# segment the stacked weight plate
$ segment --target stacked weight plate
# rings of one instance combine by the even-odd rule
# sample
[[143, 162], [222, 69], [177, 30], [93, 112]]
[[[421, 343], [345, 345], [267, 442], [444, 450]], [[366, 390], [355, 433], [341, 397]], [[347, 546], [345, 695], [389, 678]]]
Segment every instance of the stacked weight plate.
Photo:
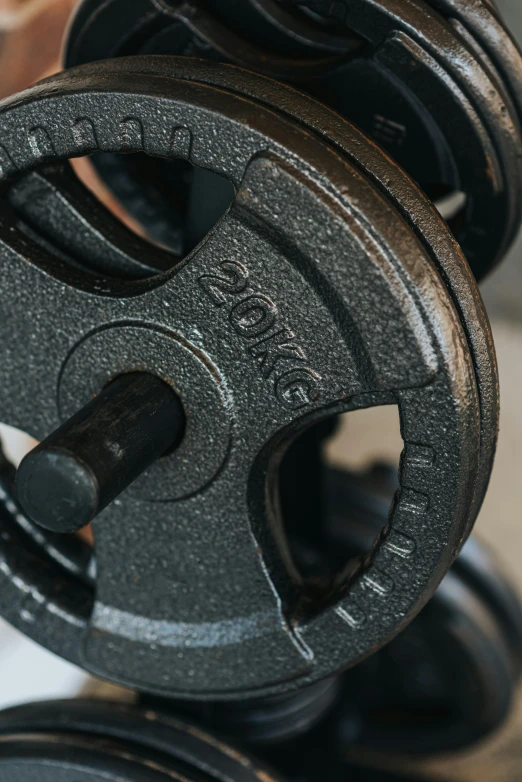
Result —
[[[290, 776], [318, 780], [329, 760], [307, 764], [307, 742], [328, 747], [332, 780], [342, 771], [346, 746], [393, 753], [431, 752], [466, 747], [505, 720], [520, 669], [522, 623], [517, 599], [482, 549], [467, 541], [487, 490], [498, 434], [498, 382], [493, 341], [476, 282], [504, 256], [518, 228], [522, 169], [519, 119], [522, 59], [494, 8], [483, 2], [393, 0], [172, 2], [86, 1], [79, 5], [66, 45], [67, 70], [0, 104], [2, 319], [0, 323], [0, 418], [42, 441], [17, 472], [4, 462], [0, 487], [0, 613], [31, 638], [96, 675], [136, 690], [144, 703], [180, 712], [258, 746], [303, 737], [298, 751], [265, 751], [272, 764]], [[147, 741], [129, 761], [127, 728], [101, 729], [111, 715], [96, 715], [97, 730], [49, 705], [38, 714], [6, 715], [6, 732], [35, 729], [35, 736], [4, 740], [6, 762], [17, 764], [24, 753], [79, 774], [70, 754], [92, 752], [116, 777], [157, 759]], [[397, 487], [326, 468], [322, 451], [340, 413], [385, 404], [398, 405], [404, 446]], [[79, 180], [67, 160], [87, 156], [145, 234], [139, 237], [115, 218]], [[73, 533], [93, 517], [94, 550]], [[66, 755], [57, 756], [52, 744], [71, 720]], [[410, 717], [407, 728], [387, 729], [394, 708]], [[143, 399], [152, 377], [165, 403]], [[421, 730], [418, 715], [426, 708], [438, 717]], [[110, 747], [99, 745], [98, 733], [115, 738]], [[227, 779], [244, 779], [234, 768]]]
[[[92, 65], [53, 80], [4, 107], [4, 139], [27, 122], [28, 145], [5, 148], [19, 179], [34, 163], [33, 127], [48, 103], [47, 125], [35, 131], [47, 162], [100, 146], [110, 151], [142, 145], [155, 155], [183, 155], [227, 175], [239, 185], [234, 208], [184, 264], [151, 281], [108, 280], [102, 285], [86, 273], [77, 284], [78, 266], [54, 265], [48, 238], [45, 247], [13, 217], [6, 245], [5, 308], [9, 290], [14, 297], [8, 311], [19, 323], [6, 337], [5, 372], [12, 386], [23, 365], [23, 385], [3, 417], [42, 439], [118, 373], [141, 369], [164, 377], [184, 402], [187, 418], [185, 437], [172, 456], [156, 464], [97, 526], [97, 601], [87, 616], [83, 599], [65, 611], [46, 611], [31, 627], [36, 637], [101, 674], [160, 693], [230, 697], [287, 691], [330, 675], [389, 638], [419, 608], [444, 573], [470, 529], [485, 490], [496, 436], [495, 368], [487, 324], [470, 277], [449, 291], [435, 267], [432, 250], [394, 207], [396, 202], [357, 169], [343, 151], [350, 138], [331, 141], [253, 96], [262, 80], [242, 74], [240, 91], [235, 72], [181, 59], [172, 78], [172, 59], [115, 61], [111, 65], [114, 88], [107, 94], [108, 65]], [[394, 400], [401, 409], [406, 444], [402, 481], [389, 534], [377, 543], [372, 562], [352, 581], [303, 604], [301, 585], [279, 540], [281, 520], [269, 501], [275, 462], [300, 429], [333, 412]], [[50, 404], [35, 406], [25, 362], [12, 343], [36, 325], [42, 329], [35, 344], [53, 348], [34, 351], [35, 381]], [[378, 163], [405, 182], [446, 245], [445, 260], [463, 261], [439, 217], [380, 151]], [[17, 623], [33, 608], [19, 609], [19, 581], [6, 576], [5, 609]], [[474, 333], [486, 348], [476, 361], [460, 312], [476, 307]], [[181, 574], [186, 587], [154, 617], [165, 588], [175, 596]], [[131, 530], [145, 518], [155, 526], [145, 538]], [[155, 87], [165, 89], [163, 120], [155, 118], [159, 97]], [[194, 560], [205, 564], [195, 582], [190, 575]], [[388, 343], [392, 323], [397, 353], [390, 358]], [[198, 425], [209, 410], [215, 431]], [[248, 649], [251, 663], [241, 672], [237, 664]], [[249, 629], [225, 632], [250, 616]], [[182, 523], [184, 546], [171, 525]], [[21, 283], [18, 275], [35, 274], [32, 284]], [[64, 197], [58, 201], [67, 217], [71, 208]], [[338, 632], [347, 634], [340, 659]], [[196, 645], [186, 644], [186, 633], [195, 633]], [[165, 366], [165, 350], [178, 358]], [[130, 84], [142, 82], [142, 92], [134, 93]], [[306, 321], [302, 319], [302, 301], [308, 301]], [[236, 155], [226, 153], [232, 137]], [[198, 461], [198, 470], [190, 470], [190, 458]], [[218, 89], [219, 110], [211, 105]], [[230, 73], [235, 89], [226, 88]]]
[[121, 704], [79, 700], [74, 702], [56, 702], [33, 704], [5, 711], [0, 716], [0, 770], [5, 779], [24, 779], [44, 782], [57, 779], [76, 780], [106, 779], [112, 782], [160, 782], [173, 779], [194, 782], [214, 782], [225, 779], [247, 782], [263, 779], [277, 782], [278, 778], [270, 771], [247, 756], [219, 743], [212, 737], [182, 721]]
[[[155, 3], [151, 0], [138, 0], [129, 10], [123, 0], [94, 0], [81, 4], [71, 27], [66, 54], [68, 66], [125, 54], [189, 54], [228, 61], [295, 84], [333, 107], [369, 134], [399, 162], [430, 196], [457, 195], [450, 224], [478, 280], [504, 256], [518, 228], [521, 170], [520, 107], [522, 58], [495, 11], [485, 2], [412, 2], [404, 0], [340, 0], [334, 3], [319, 0], [303, 3], [266, 0]], [[151, 173], [108, 159], [99, 159], [99, 170], [137, 217], [162, 240], [173, 235], [183, 221], [183, 215], [170, 216], [160, 207], [162, 184], [179, 189], [179, 176], [163, 170], [160, 181], [151, 181]], [[150, 198], [158, 203], [158, 209], [151, 209]]]

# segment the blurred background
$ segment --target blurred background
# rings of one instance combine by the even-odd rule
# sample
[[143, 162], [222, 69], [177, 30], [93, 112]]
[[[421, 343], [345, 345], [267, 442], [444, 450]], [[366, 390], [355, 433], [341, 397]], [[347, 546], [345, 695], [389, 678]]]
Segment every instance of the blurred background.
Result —
[[[522, 594], [522, 478], [522, 406], [520, 402], [522, 383], [522, 237], [509, 256], [483, 285], [482, 291], [492, 323], [500, 368], [502, 408], [499, 447], [490, 488], [476, 528], [477, 535], [493, 545]], [[75, 0], [0, 0], [0, 97], [10, 94], [61, 68], [57, 53]], [[72, 695], [80, 691], [102, 692], [105, 685], [98, 684], [78, 670], [36, 646], [5, 624], [0, 624], [0, 708], [29, 700]], [[500, 733], [472, 753], [423, 763], [422, 769], [427, 779], [466, 780], [519, 780], [522, 766], [522, 692], [517, 707], [508, 725]], [[376, 410], [351, 413], [340, 434], [330, 445], [330, 457], [333, 462], [360, 467], [378, 458], [397, 461], [402, 445], [396, 408], [381, 408]], [[522, 0], [498, 0], [498, 4], [513, 32], [522, 42]], [[28, 439], [5, 427], [0, 427], [2, 438], [11, 458], [17, 462], [30, 446]], [[92, 177], [88, 183], [107, 200], [107, 196]]]

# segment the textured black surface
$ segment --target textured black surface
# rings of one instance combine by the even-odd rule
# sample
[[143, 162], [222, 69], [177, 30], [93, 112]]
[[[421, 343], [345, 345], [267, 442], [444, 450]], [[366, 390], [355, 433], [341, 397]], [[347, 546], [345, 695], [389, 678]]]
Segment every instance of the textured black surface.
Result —
[[[412, 187], [408, 209], [423, 211], [435, 244], [446, 241], [448, 288], [434, 266], [427, 240], [406, 221], [392, 196], [352, 160], [372, 147], [358, 134], [350, 155], [283, 113], [248, 97], [253, 77], [228, 68], [221, 71], [235, 88], [205, 85], [206, 64], [179, 62], [178, 79], [153, 73], [155, 68], [177, 68], [170, 57], [167, 62], [142, 60], [78, 69], [7, 101], [0, 108], [3, 177], [15, 179], [36, 165], [95, 151], [122, 152], [138, 149], [155, 156], [185, 158], [230, 179], [238, 192], [232, 208], [194, 252], [167, 273], [134, 282], [98, 279], [56, 258], [18, 229], [10, 210], [2, 215], [3, 306], [6, 318], [0, 326], [2, 419], [40, 438], [79, 408], [116, 373], [147, 370], [170, 382], [182, 400], [187, 418], [186, 434], [177, 452], [154, 466], [94, 523], [98, 572], [94, 608], [68, 575], [40, 565], [37, 552], [14, 548], [10, 529], [2, 539], [1, 613], [36, 640], [105, 677], [162, 695], [225, 699], [286, 692], [321, 679], [360, 660], [398, 632], [428, 599], [454, 558], [480, 506], [496, 438], [494, 391], [480, 387], [479, 365], [495, 371], [487, 323], [481, 318], [472, 331], [484, 349], [474, 364], [459, 310], [480, 302], [469, 278], [458, 286], [449, 272], [452, 262], [466, 280], [462, 257], [440, 221]], [[320, 595], [308, 596], [284, 546], [275, 495], [278, 462], [287, 443], [310, 423], [337, 412], [382, 403], [398, 403], [405, 445], [398, 492], [389, 525], [370, 557], [349, 580], [340, 578]], [[489, 409], [493, 425], [482, 429], [488, 458], [480, 447], [480, 408]], [[397, 185], [408, 182], [398, 170]]]

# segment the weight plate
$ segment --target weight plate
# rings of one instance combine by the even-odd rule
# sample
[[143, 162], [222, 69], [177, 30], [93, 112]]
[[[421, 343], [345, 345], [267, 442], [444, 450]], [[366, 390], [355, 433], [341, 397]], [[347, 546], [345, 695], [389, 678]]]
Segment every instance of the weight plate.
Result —
[[[470, 538], [432, 599], [410, 626], [387, 646], [347, 675], [344, 693], [344, 709], [339, 712], [336, 731], [346, 744], [391, 754], [433, 754], [463, 749], [486, 737], [504, 723], [510, 712], [520, 672], [520, 601], [488, 550], [475, 539]], [[383, 485], [374, 471], [364, 476], [364, 494], [359, 476], [335, 469], [328, 474], [326, 491], [330, 509], [325, 518], [325, 537], [336, 557], [365, 554], [387, 522], [387, 508], [393, 497], [393, 489]]]
[[[0, 108], [4, 180], [15, 179], [40, 164], [101, 150], [116, 153], [138, 148], [158, 157], [178, 156], [228, 177], [238, 190], [234, 205], [203, 243], [169, 272], [138, 281], [100, 280], [65, 265], [19, 231], [9, 208], [2, 213], [3, 306], [1, 418], [41, 439], [119, 373], [144, 368], [192, 395], [186, 408], [186, 458], [192, 469], [190, 491], [171, 494], [178, 468], [175, 453], [157, 464], [94, 523], [97, 569], [96, 596], [17, 546], [7, 532], [2, 539], [1, 614], [38, 641], [99, 675], [160, 695], [222, 699], [281, 693], [312, 683], [358, 661], [398, 632], [424, 603], [450, 565], [469, 528], [479, 473], [479, 403], [473, 364], [458, 313], [425, 248], [391, 202], [344, 157], [305, 128], [243, 95], [184, 78], [173, 79], [126, 70], [120, 60], [97, 77], [93, 68], [77, 69], [4, 102]], [[314, 421], [338, 412], [385, 401], [398, 403], [406, 445], [400, 486], [388, 535], [379, 540], [371, 560], [347, 583], [341, 578], [329, 592], [309, 600], [282, 540], [281, 523], [273, 498], [278, 463], [289, 440]]]
[[[113, 61], [110, 67], [170, 77], [177, 76], [248, 96], [274, 111], [299, 122], [331, 144], [389, 197], [415, 231], [445, 281], [463, 323], [473, 359], [479, 392], [481, 409], [480, 477], [476, 489], [470, 519], [474, 519], [480, 508], [487, 489], [497, 442], [499, 409], [498, 378], [492, 335], [482, 300], [461, 253], [433, 207], [409, 178], [375, 144], [369, 144], [365, 136], [324, 106], [286, 86], [232, 67], [220, 67], [190, 60], [155, 57], [135, 58]], [[56, 236], [62, 231], [61, 247], [67, 243], [67, 236], [74, 232], [66, 199], [67, 185], [61, 185], [59, 199], [49, 200], [48, 207], [58, 212], [49, 218]], [[23, 206], [23, 217], [33, 223], [34, 202], [30, 198]], [[93, 63], [89, 67], [91, 73], [102, 75], [106, 65]], [[102, 252], [96, 260], [99, 269], [104, 264], [104, 256]], [[96, 243], [89, 241], [92, 255]]]
[[[123, 703], [76, 699], [71, 701], [53, 701], [28, 704], [0, 712], [0, 765], [16, 762], [24, 768], [24, 757], [35, 761], [35, 768], [47, 758], [52, 761], [49, 765], [55, 775], [63, 767], [64, 779], [85, 779], [80, 775], [86, 768], [85, 780], [100, 772], [117, 774], [108, 779], [153, 780], [166, 778], [196, 782], [258, 782], [261, 778], [267, 782], [277, 782], [280, 778], [264, 766], [238, 750], [231, 748], [205, 731], [178, 718]], [[48, 779], [37, 775], [22, 779]]]
[[376, 751], [395, 754], [435, 754], [464, 749], [488, 736], [505, 722], [511, 710], [516, 687], [509, 650], [496, 619], [454, 573], [449, 571], [434, 597], [412, 624], [395, 640], [357, 670], [357, 682], [353, 676], [347, 686], [349, 710], [352, 714], [352, 699], [356, 697], [359, 725], [353, 744]]
[[458, 28], [457, 23], [463, 26], [479, 43], [501, 76], [509, 92], [520, 119], [522, 115], [522, 55], [519, 47], [493, 3], [483, 0], [429, 0], [430, 4], [451, 21]]
[[[42, 702], [15, 707], [0, 713], [0, 761], [9, 772], [22, 768], [24, 772], [32, 765], [36, 772], [42, 762], [42, 775], [22, 776], [23, 779], [47, 780], [46, 772], [64, 780], [91, 779], [94, 772], [103, 772], [104, 779], [117, 770], [120, 775], [115, 779], [150, 780], [143, 771], [144, 759], [158, 776], [151, 779], [163, 779], [162, 773], [167, 769], [169, 779], [211, 782], [280, 782], [281, 776], [249, 755], [225, 744], [213, 735], [171, 714], [143, 710], [127, 704], [88, 700]], [[400, 778], [370, 769], [348, 765], [332, 747], [315, 744], [316, 730], [313, 746], [294, 742], [266, 751], [284, 769], [288, 778], [312, 782], [333, 782], [340, 779], [365, 782], [391, 782]], [[93, 754], [90, 759], [85, 753], [89, 748]], [[324, 733], [324, 725], [318, 734]], [[128, 777], [129, 770], [135, 774]]]
[[112, 782], [164, 782], [175, 780], [179, 782], [209, 782], [212, 778], [208, 776], [181, 775], [157, 758], [140, 756], [133, 745], [116, 744], [87, 736], [43, 735], [14, 736], [0, 740], [0, 773], [5, 779], [32, 782], [87, 782], [103, 779]]
[[[314, 49], [310, 57], [281, 56], [270, 36], [265, 50], [258, 46], [264, 20], [289, 16], [287, 41], [295, 42], [302, 33], [303, 16], [297, 20], [300, 32], [295, 30], [296, 19], [291, 8], [265, 0], [251, 0], [259, 23], [234, 3], [210, 5], [213, 15], [197, 3], [161, 4], [146, 0], [133, 4], [132, 16], [122, 12], [122, 0], [85, 0], [70, 28], [66, 56], [68, 66], [116, 55], [146, 53], [191, 54], [225, 60], [293, 82], [335, 107], [383, 145], [432, 196], [456, 189], [464, 199], [450, 223], [478, 280], [504, 255], [518, 229], [520, 191], [522, 175], [520, 132], [516, 113], [498, 75], [442, 16], [418, 3], [401, 0], [343, 0], [334, 4], [326, 0], [305, 3], [342, 25], [349, 23], [343, 53], [322, 52], [322, 60]], [[162, 200], [158, 183], [151, 182], [147, 173], [130, 169], [128, 164], [105, 159], [96, 161], [101, 174], [127, 206], [158, 239], [158, 215]], [[140, 199], [140, 190], [145, 184], [156, 191], [155, 225], [150, 225], [150, 199]], [[166, 180], [178, 187], [180, 173], [163, 171], [162, 191]], [[159, 232], [164, 237], [172, 228], [168, 216]], [[173, 218], [178, 230], [187, 215]], [[318, 31], [321, 41], [325, 36], [324, 27]]]

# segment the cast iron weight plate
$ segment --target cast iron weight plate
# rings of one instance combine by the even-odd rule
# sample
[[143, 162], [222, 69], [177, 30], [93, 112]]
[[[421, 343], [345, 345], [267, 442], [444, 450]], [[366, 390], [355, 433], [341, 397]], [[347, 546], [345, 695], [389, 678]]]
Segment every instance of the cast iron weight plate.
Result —
[[492, 552], [475, 538], [471, 538], [463, 548], [454, 566], [455, 571], [466, 585], [476, 593], [494, 616], [501, 627], [508, 642], [513, 669], [519, 677], [522, 665], [522, 609], [517, 591], [503, 573], [502, 566]]
[[[330, 16], [316, 16], [311, 10], [314, 1], [295, 4], [294, 0], [250, 0], [246, 3], [238, 3], [233, 0], [207, 0], [205, 7], [209, 7], [223, 19], [228, 16], [235, 29], [244, 31], [249, 22], [252, 28], [250, 34], [259, 42], [259, 20], [264, 20], [265, 24], [272, 35], [271, 46], [277, 45], [284, 51], [292, 41], [301, 43], [300, 54], [307, 53], [310, 57], [310, 49], [347, 52], [351, 42], [339, 35], [341, 29], [346, 35], [347, 29], [335, 21], [335, 12]], [[519, 47], [494, 4], [488, 0], [425, 0], [426, 5], [440, 13], [463, 39], [466, 45], [476, 52], [492, 78], [498, 81], [497, 87], [502, 91], [507, 91], [519, 117], [522, 113], [522, 56]], [[243, 22], [237, 6], [243, 7], [248, 15]], [[242, 27], [238, 27], [238, 19], [242, 20]]]
[[[244, 94], [286, 117], [299, 122], [331, 144], [389, 197], [413, 228], [442, 275], [462, 320], [473, 359], [479, 392], [481, 412], [480, 476], [473, 501], [474, 509], [469, 519], [474, 519], [480, 508], [487, 488], [497, 441], [499, 404], [497, 368], [491, 331], [480, 294], [461, 253], [432, 205], [413, 183], [376, 145], [372, 144], [356, 129], [333, 112], [286, 86], [232, 67], [170, 57], [133, 58], [113, 60], [110, 68], [136, 71], [168, 77], [176, 76], [203, 82], [217, 88]], [[43, 170], [22, 179], [10, 189], [9, 201], [15, 204], [24, 221], [36, 230], [52, 236], [59, 248], [74, 247], [71, 238], [77, 235], [77, 214], [87, 215], [92, 207], [90, 197], [78, 198], [82, 188], [67, 171], [47, 173]], [[115, 250], [112, 244], [105, 253], [99, 239], [101, 221], [97, 219], [93, 238], [82, 240], [90, 249], [90, 264], [99, 271], [105, 268], [109, 277], [115, 268], [106, 261]], [[134, 277], [147, 254], [145, 245], [134, 237], [134, 261], [131, 249], [125, 254], [126, 266], [121, 267], [124, 278]], [[150, 263], [160, 271], [175, 263], [175, 258], [157, 258], [151, 250]], [[89, 66], [89, 73], [101, 75], [105, 69], [104, 63], [94, 63]], [[89, 224], [84, 218], [83, 223], [83, 238]], [[107, 226], [111, 226], [115, 219], [108, 215]], [[36, 184], [39, 199], [32, 198]], [[87, 260], [84, 252], [78, 261]]]
[[[24, 748], [30, 748], [35, 759], [49, 758], [54, 747], [54, 762], [59, 751], [64, 771], [76, 772], [79, 764], [73, 750], [91, 747], [97, 761], [105, 756], [112, 772], [116, 761], [120, 760], [120, 773], [127, 770], [119, 758], [124, 752], [134, 760], [132, 780], [151, 779], [140, 775], [144, 758], [159, 772], [162, 768], [170, 771], [170, 778], [203, 782], [282, 782], [282, 777], [264, 764], [236, 748], [230, 747], [214, 736], [176, 716], [117, 702], [78, 699], [71, 701], [52, 701], [28, 704], [0, 712], [0, 754], [6, 768], [9, 762], [24, 760]], [[315, 731], [313, 745], [307, 742], [284, 744], [269, 753], [286, 774], [285, 779], [298, 779], [308, 782], [337, 782], [342, 779], [353, 782], [403, 782], [403, 776], [389, 775], [372, 769], [349, 765], [335, 752], [329, 742], [315, 743], [315, 738], [323, 733]], [[94, 762], [82, 753], [87, 767], [92, 767]], [[76, 782], [78, 776], [74, 775], [70, 782]], [[39, 782], [47, 777], [35, 776]]]
[[102, 778], [117, 782], [159, 782], [163, 780], [176, 780], [180, 782], [257, 782], [261, 779], [267, 782], [280, 782], [281, 778], [263, 765], [198, 728], [174, 717], [158, 714], [121, 703], [78, 699], [71, 701], [56, 701], [28, 704], [3, 711], [0, 715], [0, 774], [6, 779], [18, 778], [38, 782], [53, 782], [57, 779], [73, 782]]
[[[233, 207], [195, 252], [167, 273], [144, 281], [96, 280], [54, 258], [16, 229], [9, 209], [2, 214], [3, 320], [0, 326], [2, 419], [41, 439], [116, 374], [140, 367], [170, 382], [186, 407], [186, 438], [173, 456], [156, 465], [94, 523], [97, 565], [96, 596], [75, 588], [75, 581], [3, 537], [1, 611], [16, 626], [51, 649], [105, 677], [157, 694], [196, 698], [237, 698], [289, 691], [325, 677], [360, 660], [399, 631], [429, 597], [453, 559], [469, 527], [479, 470], [480, 410], [473, 364], [460, 318], [423, 245], [387, 199], [341, 155], [304, 128], [244, 97], [192, 81], [122, 71], [122, 63], [99, 78], [87, 68], [46, 82], [1, 104], [3, 177], [16, 178], [39, 164], [101, 150], [115, 153], [138, 148], [158, 157], [182, 156], [230, 178], [238, 191]], [[289, 439], [314, 420], [355, 407], [386, 402], [398, 403], [406, 445], [399, 491], [387, 533], [378, 543], [371, 559], [347, 585], [342, 580], [321, 600], [303, 600], [302, 587], [281, 538], [281, 525], [272, 502], [276, 462]]]
[[[390, 37], [403, 38], [404, 33], [422, 44], [440, 66], [444, 63], [465, 97], [478, 112], [491, 139], [498, 149], [498, 135], [495, 140], [494, 124], [502, 114], [510, 114], [519, 135], [522, 103], [522, 55], [495, 8], [482, 0], [430, 0], [420, 2], [407, 2], [392, 0], [341, 0], [332, 4], [324, 0], [312, 0], [301, 3], [296, 0], [250, 0], [251, 4], [260, 8], [266, 17], [280, 16], [283, 8], [301, 16], [304, 10], [317, 14], [322, 26], [349, 25], [359, 13], [368, 22], [373, 19], [373, 29], [369, 26], [357, 30], [366, 39], [373, 35], [385, 18], [399, 23]], [[388, 149], [424, 187], [427, 180], [402, 157], [400, 131], [401, 125], [410, 131], [410, 147], [413, 127], [409, 122], [394, 122], [394, 113], [400, 112], [391, 99], [385, 110], [370, 117], [364, 99], [358, 103], [362, 108], [346, 114]], [[479, 238], [481, 229], [479, 224], [463, 223], [463, 213], [450, 222], [478, 279], [482, 278], [493, 265], [484, 252], [481, 269], [477, 271], [478, 257], [468, 246]], [[500, 111], [495, 121], [492, 114], [484, 111], [487, 101], [474, 99], [470, 94], [480, 81], [478, 73], [466, 69], [464, 49], [472, 53], [494, 87], [488, 97], [497, 96], [497, 105], [490, 104], [490, 112]], [[464, 152], [466, 134], [460, 135], [456, 126], [448, 133], [450, 145], [461, 143], [460, 152], [453, 150], [454, 163], [460, 171], [463, 157], [470, 154]], [[416, 95], [439, 123], [443, 105], [433, 106], [433, 95], [426, 84], [424, 89], [417, 89]], [[520, 163], [520, 141], [513, 134], [511, 152]], [[513, 232], [506, 246], [508, 248], [520, 225], [517, 206], [514, 212]], [[376, 62], [390, 66], [379, 50], [375, 56]], [[438, 189], [429, 188], [428, 192], [435, 198]], [[450, 27], [458, 41], [447, 36]], [[487, 156], [481, 172], [488, 171]], [[471, 191], [463, 185], [460, 189], [469, 195]], [[469, 221], [471, 205], [467, 203], [467, 217]], [[390, 40], [382, 48], [391, 49]], [[401, 20], [406, 26], [400, 32]], [[418, 143], [417, 150], [426, 152]], [[516, 174], [520, 184], [520, 168]], [[440, 129], [444, 132], [444, 119]], [[447, 27], [442, 31], [441, 22]], [[313, 35], [308, 41], [313, 44]]]
[[[518, 228], [522, 176], [520, 132], [516, 112], [497, 72], [449, 22], [422, 3], [391, 0], [342, 0], [336, 4], [312, 0], [306, 4], [345, 26], [350, 24], [343, 52], [322, 52], [322, 60], [312, 46], [309, 57], [283, 56], [289, 50], [269, 37], [265, 50], [252, 42], [252, 31], [267, 22], [267, 8], [285, 13], [282, 5], [256, 0], [257, 25], [233, 3], [212, 5], [213, 16], [202, 3], [167, 3], [160, 5], [148, 0], [133, 4], [132, 17], [122, 13], [121, 0], [89, 1], [82, 3], [73, 21], [67, 43], [66, 64], [74, 65], [116, 55], [146, 53], [191, 54], [225, 60], [293, 82], [335, 107], [383, 145], [430, 194], [435, 195], [442, 187], [464, 192], [468, 202], [452, 222], [452, 227], [478, 280], [505, 254]], [[98, 158], [96, 164], [110, 186], [149, 230], [164, 235], [182, 229], [183, 218], [176, 212], [170, 229], [163, 198], [145, 170], [132, 169], [130, 163]], [[180, 169], [164, 171], [162, 186], [179, 187]], [[290, 26], [287, 42], [295, 42], [300, 33]], [[148, 181], [148, 199], [140, 198], [140, 191]], [[151, 214], [150, 197], [156, 190], [155, 205]], [[287, 25], [296, 25], [289, 8]], [[512, 61], [513, 80], [519, 63]]]
[[461, 581], [455, 572], [449, 571], [433, 598], [409, 627], [389, 645], [379, 652], [372, 667], [372, 660], [364, 661], [357, 684], [348, 682], [347, 688], [357, 699], [360, 711], [359, 731], [354, 743], [375, 752], [398, 754], [435, 754], [465, 749], [489, 736], [507, 720], [513, 704], [517, 681], [512, 665], [511, 652], [495, 614], [489, 612], [478, 596]]
[[[333, 718], [336, 727], [329, 726], [330, 732], [337, 735], [349, 754], [350, 747], [363, 747], [373, 752], [392, 754], [437, 754], [464, 749], [486, 737], [503, 724], [510, 713], [522, 662], [522, 609], [519, 598], [489, 549], [471, 536], [429, 603], [401, 635], [345, 677], [343, 704]], [[363, 476], [364, 492], [360, 492], [361, 476], [340, 470], [329, 470], [326, 481], [325, 537], [336, 556], [360, 555], [367, 551], [373, 539], [385, 525], [392, 491], [376, 480], [378, 473]]]
[[430, 4], [450, 20], [457, 30], [467, 33], [475, 38], [500, 75], [512, 99], [520, 119], [522, 115], [522, 55], [519, 47], [503, 20], [500, 13], [493, 3], [486, 0], [429, 0]]

